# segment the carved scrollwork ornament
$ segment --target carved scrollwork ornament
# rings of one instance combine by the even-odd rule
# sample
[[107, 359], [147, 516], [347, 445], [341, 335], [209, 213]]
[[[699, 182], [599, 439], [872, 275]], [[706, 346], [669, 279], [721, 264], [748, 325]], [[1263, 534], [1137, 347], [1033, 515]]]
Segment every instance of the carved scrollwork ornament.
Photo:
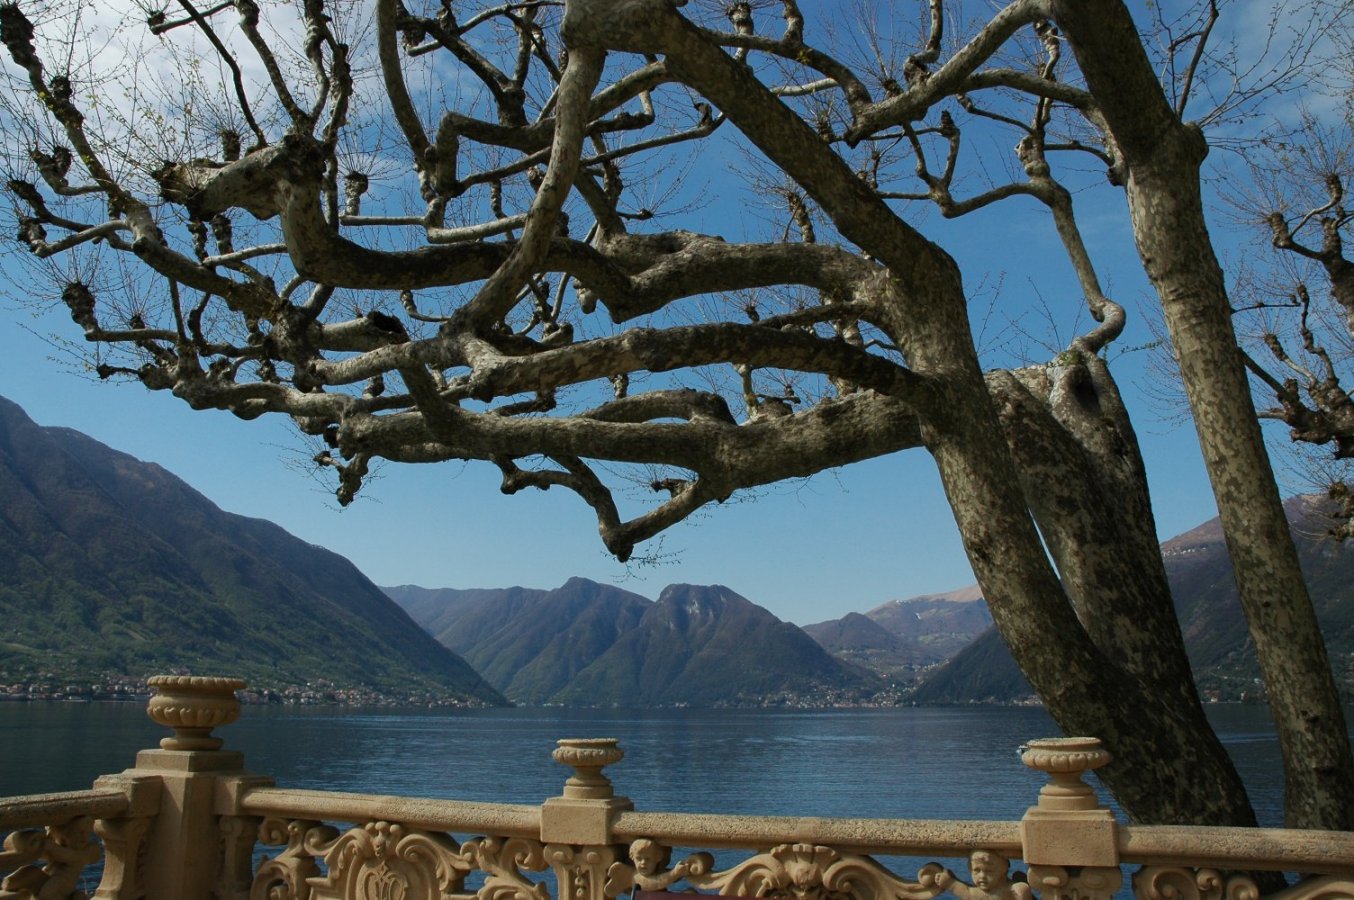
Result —
[[550, 900], [547, 886], [532, 881], [521, 873], [525, 871], [534, 872], [544, 871], [548, 866], [544, 845], [537, 841], [521, 838], [483, 837], [465, 841], [461, 846], [460, 859], [472, 868], [486, 873], [485, 883], [477, 893], [477, 900]]
[[46, 838], [46, 830], [36, 829], [14, 830], [6, 836], [3, 843], [3, 849], [0, 849], [0, 870], [9, 871], [31, 862], [39, 858]]
[[789, 896], [801, 900], [929, 900], [942, 892], [938, 886], [906, 881], [896, 876], [869, 857], [841, 852], [825, 846], [802, 843], [780, 845], [765, 853], [759, 854], [730, 869], [703, 877], [687, 879], [695, 886], [716, 888], [722, 894], [750, 896]]
[[312, 890], [306, 880], [320, 873], [312, 848], [324, 844], [338, 835], [337, 829], [309, 820], [287, 820], [271, 817], [264, 820], [259, 830], [259, 842], [270, 846], [285, 845], [286, 849], [275, 857], [263, 860], [255, 874], [249, 894], [250, 900], [309, 900]]
[[320, 847], [327, 872], [307, 879], [313, 900], [434, 900], [463, 891], [465, 877], [471, 869], [460, 856], [458, 844], [447, 835], [426, 832], [397, 823], [378, 821], [350, 829]]
[[75, 897], [82, 869], [103, 857], [103, 847], [94, 835], [94, 820], [87, 816], [79, 816], [64, 824], [47, 826], [45, 830], [27, 830], [13, 832], [6, 837], [0, 855], [0, 871], [10, 870], [0, 883], [4, 896], [29, 897]]
[[1252, 878], [1240, 875], [1226, 876], [1217, 870], [1209, 868], [1194, 869], [1179, 867], [1145, 866], [1132, 875], [1133, 894], [1140, 900], [1258, 900], [1261, 892]]

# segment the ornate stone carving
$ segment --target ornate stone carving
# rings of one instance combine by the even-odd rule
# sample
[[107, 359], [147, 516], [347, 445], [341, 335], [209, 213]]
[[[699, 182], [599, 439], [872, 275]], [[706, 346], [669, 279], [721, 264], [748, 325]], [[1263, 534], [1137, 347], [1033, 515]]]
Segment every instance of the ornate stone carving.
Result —
[[268, 817], [259, 828], [259, 841], [267, 845], [285, 845], [286, 849], [274, 857], [263, 861], [255, 874], [249, 895], [250, 900], [307, 900], [311, 895], [308, 879], [319, 874], [319, 868], [315, 860], [324, 846], [338, 835], [337, 830], [314, 821], [304, 820], [287, 821]]
[[1123, 877], [1121, 870], [1116, 867], [1100, 867], [1088, 866], [1077, 869], [1042, 865], [1030, 865], [1028, 869], [1029, 884], [1038, 894], [1040, 900], [1110, 900], [1122, 885]]
[[217, 900], [248, 900], [253, 879], [253, 854], [262, 820], [256, 817], [244, 816], [222, 816], [219, 820], [222, 843], [222, 859], [216, 891]]
[[558, 887], [557, 900], [606, 900], [609, 870], [615, 865], [618, 855], [617, 848], [608, 846], [576, 848], [571, 846], [551, 844], [545, 848], [545, 856], [555, 871]]
[[1134, 894], [1140, 900], [1257, 900], [1261, 892], [1251, 878], [1240, 875], [1225, 875], [1217, 870], [1208, 868], [1148, 867], [1140, 869], [1132, 875], [1131, 883]]
[[348, 830], [321, 848], [327, 872], [324, 876], [307, 878], [313, 900], [435, 900], [463, 890], [464, 877], [471, 870], [460, 855], [456, 842], [444, 835], [425, 832], [396, 823], [379, 821]]
[[616, 897], [635, 888], [653, 891], [665, 890], [680, 881], [687, 880], [694, 884], [710, 873], [714, 863], [713, 855], [705, 852], [699, 852], [689, 856], [668, 869], [671, 853], [670, 849], [649, 838], [640, 838], [631, 843], [627, 852], [630, 863], [614, 862], [608, 870], [605, 894], [609, 897]]
[[47, 826], [44, 830], [25, 830], [12, 832], [6, 837], [0, 855], [0, 871], [10, 872], [0, 883], [0, 898], [38, 899], [83, 898], [87, 895], [77, 889], [82, 869], [103, 857], [103, 848], [94, 835], [94, 820], [87, 816], [80, 816], [64, 824]]
[[105, 848], [103, 874], [93, 900], [124, 900], [143, 896], [145, 879], [142, 871], [145, 861], [146, 839], [152, 821], [149, 817], [96, 820], [95, 829]]
[[[484, 885], [474, 894], [480, 900], [550, 900], [549, 888], [524, 876], [523, 871], [543, 872], [549, 866], [544, 846], [536, 840], [480, 837], [458, 845], [450, 835], [425, 831], [396, 822], [377, 821], [343, 831], [312, 821], [269, 818], [261, 826], [258, 839], [268, 845], [286, 844], [286, 850], [260, 864], [248, 896], [252, 900], [430, 900], [465, 894], [465, 879], [475, 870], [485, 873]], [[607, 857], [601, 871], [614, 859], [614, 853]]]
[[466, 841], [461, 847], [460, 857], [474, 868], [486, 873], [485, 885], [477, 892], [477, 900], [549, 900], [549, 892], [545, 885], [532, 881], [521, 873], [525, 871], [544, 871], [548, 866], [543, 845], [539, 842], [520, 838], [483, 837]]
[[719, 893], [728, 895], [793, 897], [797, 900], [929, 900], [943, 891], [933, 880], [942, 867], [932, 864], [916, 882], [904, 881], [866, 856], [840, 852], [829, 847], [803, 843], [780, 845], [765, 853], [759, 854], [730, 869], [704, 876], [688, 876], [688, 881], [697, 887], [717, 889]]
[[240, 679], [222, 677], [161, 675], [148, 678], [147, 683], [157, 692], [148, 702], [147, 715], [158, 724], [174, 729], [174, 736], [160, 740], [160, 748], [168, 750], [218, 750], [224, 741], [211, 735], [213, 728], [233, 723], [240, 715], [240, 704], [234, 693], [247, 685]]
[[928, 864], [918, 873], [918, 880], [925, 886], [934, 885], [940, 889], [953, 894], [961, 900], [1031, 900], [1032, 892], [1022, 872], [1012, 878], [1009, 871], [1009, 862], [1005, 856], [994, 851], [979, 849], [970, 854], [969, 865], [971, 884], [959, 880], [953, 873], [934, 864]]

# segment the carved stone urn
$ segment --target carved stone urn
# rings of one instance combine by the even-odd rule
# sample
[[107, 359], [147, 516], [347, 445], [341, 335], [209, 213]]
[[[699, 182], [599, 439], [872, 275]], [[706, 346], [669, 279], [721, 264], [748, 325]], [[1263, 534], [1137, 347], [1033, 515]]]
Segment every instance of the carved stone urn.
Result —
[[574, 768], [574, 774], [567, 779], [563, 792], [564, 797], [580, 799], [607, 799], [613, 796], [613, 785], [601, 771], [604, 767], [620, 761], [624, 756], [624, 751], [619, 748], [617, 738], [595, 738], [591, 739], [559, 739], [551, 757], [556, 761]]
[[153, 721], [174, 731], [174, 736], [161, 739], [161, 749], [181, 751], [218, 750], [224, 741], [211, 735], [212, 728], [233, 723], [240, 716], [241, 706], [234, 693], [245, 687], [247, 682], [236, 678], [209, 676], [163, 675], [150, 677], [146, 682], [155, 692], [148, 704], [147, 714]]
[[1111, 760], [1110, 753], [1102, 747], [1100, 739], [1089, 737], [1063, 737], [1032, 740], [1022, 747], [1022, 762], [1029, 767], [1046, 773], [1051, 781], [1041, 788], [1039, 806], [1046, 809], [1085, 810], [1098, 808], [1098, 801], [1093, 789], [1082, 780], [1083, 773], [1102, 767]]

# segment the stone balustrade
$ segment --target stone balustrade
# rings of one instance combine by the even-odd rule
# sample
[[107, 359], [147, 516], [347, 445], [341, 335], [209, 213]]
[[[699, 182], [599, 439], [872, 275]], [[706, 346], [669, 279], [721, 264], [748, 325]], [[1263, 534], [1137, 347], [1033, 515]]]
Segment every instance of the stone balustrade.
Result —
[[623, 750], [611, 739], [561, 740], [553, 757], [571, 770], [558, 795], [537, 806], [467, 802], [281, 788], [244, 770], [244, 760], [211, 732], [238, 717], [237, 680], [169, 676], [155, 679], [150, 717], [174, 731], [158, 748], [139, 752], [134, 769], [97, 779], [94, 790], [0, 799], [0, 900], [81, 898], [81, 871], [99, 875], [94, 897], [106, 900], [430, 900], [455, 897], [482, 900], [613, 900], [641, 890], [809, 900], [926, 900], [943, 895], [975, 900], [1101, 900], [1130, 893], [1141, 900], [1354, 900], [1354, 832], [1126, 825], [1102, 807], [1082, 776], [1109, 759], [1094, 738], [1033, 740], [1022, 750], [1024, 763], [1049, 775], [1037, 801], [1020, 821], [955, 821], [771, 817], [635, 811], [630, 801], [616, 793], [604, 770], [622, 758]]

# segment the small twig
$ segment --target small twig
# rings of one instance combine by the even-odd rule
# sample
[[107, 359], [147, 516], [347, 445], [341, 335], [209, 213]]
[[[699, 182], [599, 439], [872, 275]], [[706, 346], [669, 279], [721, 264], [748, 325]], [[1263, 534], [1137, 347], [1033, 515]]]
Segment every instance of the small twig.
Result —
[[[1179, 117], [1183, 118], [1184, 110], [1192, 90], [1192, 83], [1203, 57], [1210, 34], [1219, 16], [1216, 0], [1210, 0], [1209, 17], [1203, 28], [1197, 34], [1197, 42], [1192, 57], [1185, 74], [1180, 93], [1177, 98], [1175, 113]], [[1182, 41], [1190, 39], [1196, 35], [1187, 35]]]

